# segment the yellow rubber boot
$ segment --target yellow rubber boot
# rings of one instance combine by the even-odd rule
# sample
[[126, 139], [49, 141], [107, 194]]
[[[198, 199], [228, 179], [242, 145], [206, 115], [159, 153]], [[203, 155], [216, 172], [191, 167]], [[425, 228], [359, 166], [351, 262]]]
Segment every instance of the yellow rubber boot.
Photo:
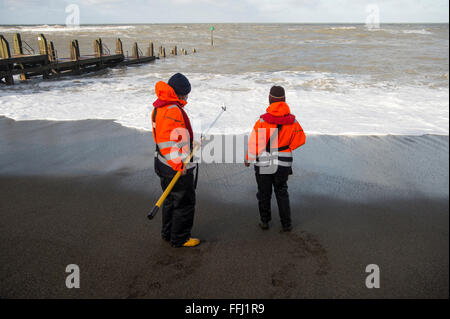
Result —
[[183, 247], [194, 247], [200, 244], [200, 240], [196, 238], [190, 238], [188, 241], [183, 244]]

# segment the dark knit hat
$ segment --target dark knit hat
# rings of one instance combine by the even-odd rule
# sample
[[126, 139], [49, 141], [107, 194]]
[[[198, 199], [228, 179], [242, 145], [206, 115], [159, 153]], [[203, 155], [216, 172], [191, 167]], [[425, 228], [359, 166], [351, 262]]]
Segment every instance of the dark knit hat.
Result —
[[174, 90], [177, 95], [185, 95], [189, 94], [191, 90], [191, 86], [189, 81], [184, 75], [180, 73], [176, 73], [169, 79], [168, 83]]
[[283, 87], [279, 86], [273, 86], [270, 91], [270, 96], [273, 98], [280, 99], [284, 99], [285, 97], [285, 91]]
[[285, 91], [283, 87], [279, 86], [273, 86], [270, 91], [269, 98], [269, 102], [272, 103], [285, 101]]

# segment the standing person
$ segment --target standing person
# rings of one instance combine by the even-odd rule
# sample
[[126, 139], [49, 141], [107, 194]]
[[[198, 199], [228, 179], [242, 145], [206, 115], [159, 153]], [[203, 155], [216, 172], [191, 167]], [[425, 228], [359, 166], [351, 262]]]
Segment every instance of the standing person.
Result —
[[191, 230], [193, 225], [195, 206], [194, 168], [192, 163], [184, 165], [183, 161], [189, 155], [193, 148], [193, 133], [190, 121], [184, 109], [191, 89], [190, 83], [184, 75], [177, 73], [172, 76], [167, 83], [160, 81], [156, 83], [155, 90], [158, 99], [153, 103], [154, 107], [152, 114], [153, 137], [156, 145], [156, 150], [154, 164], [156, 174], [160, 177], [161, 187], [165, 190], [177, 172], [181, 170], [182, 174], [163, 204], [162, 213], [162, 238], [170, 243], [174, 247], [193, 247], [199, 244], [200, 240], [196, 238], [191, 238]]
[[269, 98], [269, 106], [266, 111], [255, 124], [248, 143], [248, 149], [245, 164], [248, 168], [250, 162], [255, 162], [255, 172], [258, 189], [257, 196], [260, 215], [260, 227], [265, 230], [269, 228], [269, 223], [271, 220], [271, 208], [272, 186], [277, 200], [282, 227], [282, 231], [292, 231], [291, 214], [287, 182], [288, 176], [292, 174], [292, 151], [296, 149], [305, 143], [305, 136], [304, 131], [291, 112], [289, 107], [285, 100], [285, 91], [283, 87], [279, 86], [273, 86], [270, 91]]

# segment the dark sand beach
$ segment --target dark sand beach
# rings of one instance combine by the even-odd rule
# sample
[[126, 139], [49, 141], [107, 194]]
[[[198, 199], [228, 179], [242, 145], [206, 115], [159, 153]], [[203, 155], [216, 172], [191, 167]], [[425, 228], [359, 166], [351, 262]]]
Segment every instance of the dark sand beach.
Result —
[[[252, 168], [245, 168], [242, 163], [201, 165], [197, 196], [197, 206], [193, 234], [205, 241], [194, 249], [174, 249], [160, 238], [161, 213], [151, 222], [145, 217], [161, 193], [158, 179], [153, 170], [154, 147], [151, 133], [123, 127], [111, 121], [90, 120], [69, 122], [29, 121], [16, 122], [0, 116], [0, 298], [449, 298], [449, 136], [307, 136], [307, 144], [295, 153], [295, 173], [289, 181], [294, 228], [293, 233], [281, 234], [277, 209], [273, 200], [273, 220], [270, 231], [259, 230], [255, 182]], [[368, 290], [365, 285], [365, 266], [377, 263], [381, 272], [381, 288]], [[81, 272], [81, 289], [67, 289], [65, 285], [67, 264], [78, 264]]]

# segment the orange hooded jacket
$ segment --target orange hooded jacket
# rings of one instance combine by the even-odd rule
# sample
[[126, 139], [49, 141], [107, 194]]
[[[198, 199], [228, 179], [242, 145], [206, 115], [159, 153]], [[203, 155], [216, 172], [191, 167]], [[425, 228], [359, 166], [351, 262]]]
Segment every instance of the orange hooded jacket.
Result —
[[[250, 136], [248, 144], [248, 151], [245, 158], [250, 162], [259, 160], [261, 155], [267, 152], [279, 156], [280, 161], [276, 161], [278, 165], [287, 166], [292, 166], [292, 151], [304, 144], [306, 139], [304, 132], [301, 126], [295, 118], [295, 116], [291, 114], [289, 106], [284, 102], [274, 102], [266, 109], [267, 113], [261, 116], [259, 120], [255, 124]], [[281, 128], [277, 133], [277, 127]], [[271, 142], [267, 145], [270, 138]]]
[[187, 102], [179, 99], [173, 88], [164, 82], [160, 81], [155, 84], [155, 92], [158, 98], [154, 103], [154, 108], [152, 114], [152, 120], [153, 136], [157, 149], [157, 157], [160, 162], [168, 166], [175, 171], [182, 171], [184, 168], [183, 160], [189, 155], [193, 136], [191, 126], [189, 119], [183, 109]]

